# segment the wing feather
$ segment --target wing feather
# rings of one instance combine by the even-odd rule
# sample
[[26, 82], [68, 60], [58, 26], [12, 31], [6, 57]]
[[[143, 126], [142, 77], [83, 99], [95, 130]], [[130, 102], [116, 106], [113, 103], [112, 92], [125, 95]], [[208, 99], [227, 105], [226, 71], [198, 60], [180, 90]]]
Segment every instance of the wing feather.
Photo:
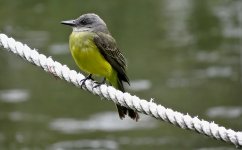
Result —
[[121, 52], [118, 48], [115, 40], [111, 35], [104, 33], [96, 33], [96, 36], [94, 37], [94, 41], [96, 45], [99, 49], [101, 53], [104, 57], [111, 65], [117, 72], [118, 74], [118, 76], [121, 80], [129, 83], [129, 80], [126, 74], [126, 70], [125, 72], [126, 67], [126, 63], [125, 58]]

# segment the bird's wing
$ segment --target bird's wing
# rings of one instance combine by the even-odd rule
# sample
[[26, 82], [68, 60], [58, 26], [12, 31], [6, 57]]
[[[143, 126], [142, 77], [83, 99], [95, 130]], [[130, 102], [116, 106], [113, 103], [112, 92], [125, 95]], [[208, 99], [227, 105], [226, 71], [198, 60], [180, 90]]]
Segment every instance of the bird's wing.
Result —
[[117, 72], [119, 77], [121, 80], [129, 83], [129, 80], [127, 76], [125, 71], [126, 67], [126, 62], [124, 57], [120, 50], [118, 48], [115, 40], [111, 35], [103, 33], [96, 33], [95, 38], [94, 36], [94, 41], [96, 45], [99, 49], [101, 53], [104, 57], [111, 65]]

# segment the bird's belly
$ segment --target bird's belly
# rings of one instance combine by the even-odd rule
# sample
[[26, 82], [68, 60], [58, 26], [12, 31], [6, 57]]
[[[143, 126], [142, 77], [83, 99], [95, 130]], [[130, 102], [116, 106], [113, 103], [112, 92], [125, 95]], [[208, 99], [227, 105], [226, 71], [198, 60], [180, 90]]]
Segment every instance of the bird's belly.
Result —
[[79, 45], [70, 45], [71, 52], [74, 59], [79, 68], [85, 72], [90, 74], [94, 74], [100, 76], [108, 77], [110, 76], [112, 72], [112, 68], [111, 66], [101, 54], [95, 44], [91, 42], [88, 46], [84, 44], [84, 45], [79, 43]]

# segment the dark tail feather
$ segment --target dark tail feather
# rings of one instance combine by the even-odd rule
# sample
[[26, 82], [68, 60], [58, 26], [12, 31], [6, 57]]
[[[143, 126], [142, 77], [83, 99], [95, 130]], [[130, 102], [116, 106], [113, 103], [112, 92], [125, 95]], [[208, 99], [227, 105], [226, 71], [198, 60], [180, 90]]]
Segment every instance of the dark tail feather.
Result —
[[[117, 106], [118, 111], [120, 119], [121, 119], [125, 118], [125, 114], [126, 116], [128, 111], [128, 116], [132, 119], [136, 121], [138, 121], [139, 117], [139, 114], [135, 111], [131, 109], [129, 109], [123, 106], [121, 106], [117, 104], [116, 106]], [[118, 78], [118, 84], [117, 82], [118, 88], [118, 89], [122, 91], [123, 92], [125, 92], [122, 81], [121, 82]]]
[[126, 114], [127, 116], [127, 108], [119, 105], [117, 104], [116, 104], [119, 115], [120, 119], [126, 118], [125, 117]]
[[139, 114], [133, 110], [132, 109], [128, 109], [128, 113], [129, 117], [136, 121], [140, 120], [139, 119]]

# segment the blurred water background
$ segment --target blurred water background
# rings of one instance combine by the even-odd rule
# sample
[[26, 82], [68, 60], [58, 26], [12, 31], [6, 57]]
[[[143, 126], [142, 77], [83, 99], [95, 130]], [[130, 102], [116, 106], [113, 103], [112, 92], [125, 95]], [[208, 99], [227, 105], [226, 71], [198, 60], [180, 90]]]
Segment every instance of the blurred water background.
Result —
[[[68, 39], [71, 29], [61, 25], [60, 21], [75, 18], [84, 13], [93, 12], [101, 16], [106, 22], [112, 34], [128, 60], [128, 74], [132, 82], [128, 91], [145, 99], [154, 98], [155, 102], [182, 112], [191, 114], [236, 130], [242, 130], [242, 11], [242, 0], [158, 0], [154, 1], [142, 0], [101, 0], [72, 0], [68, 1], [46, 0], [39, 1], [27, 0], [0, 0], [0, 31], [34, 48], [60, 62], [67, 65], [72, 69], [78, 70], [68, 50]], [[131, 150], [164, 149], [227, 150], [234, 149], [233, 145], [214, 140], [204, 136], [180, 129], [171, 125], [143, 115], [140, 122], [136, 123], [129, 119], [119, 120], [114, 104], [109, 102], [100, 100], [100, 98], [55, 78], [40, 69], [1, 49], [0, 56], [0, 150], [77, 150], [81, 149], [104, 150], [116, 150], [120, 149]]]

